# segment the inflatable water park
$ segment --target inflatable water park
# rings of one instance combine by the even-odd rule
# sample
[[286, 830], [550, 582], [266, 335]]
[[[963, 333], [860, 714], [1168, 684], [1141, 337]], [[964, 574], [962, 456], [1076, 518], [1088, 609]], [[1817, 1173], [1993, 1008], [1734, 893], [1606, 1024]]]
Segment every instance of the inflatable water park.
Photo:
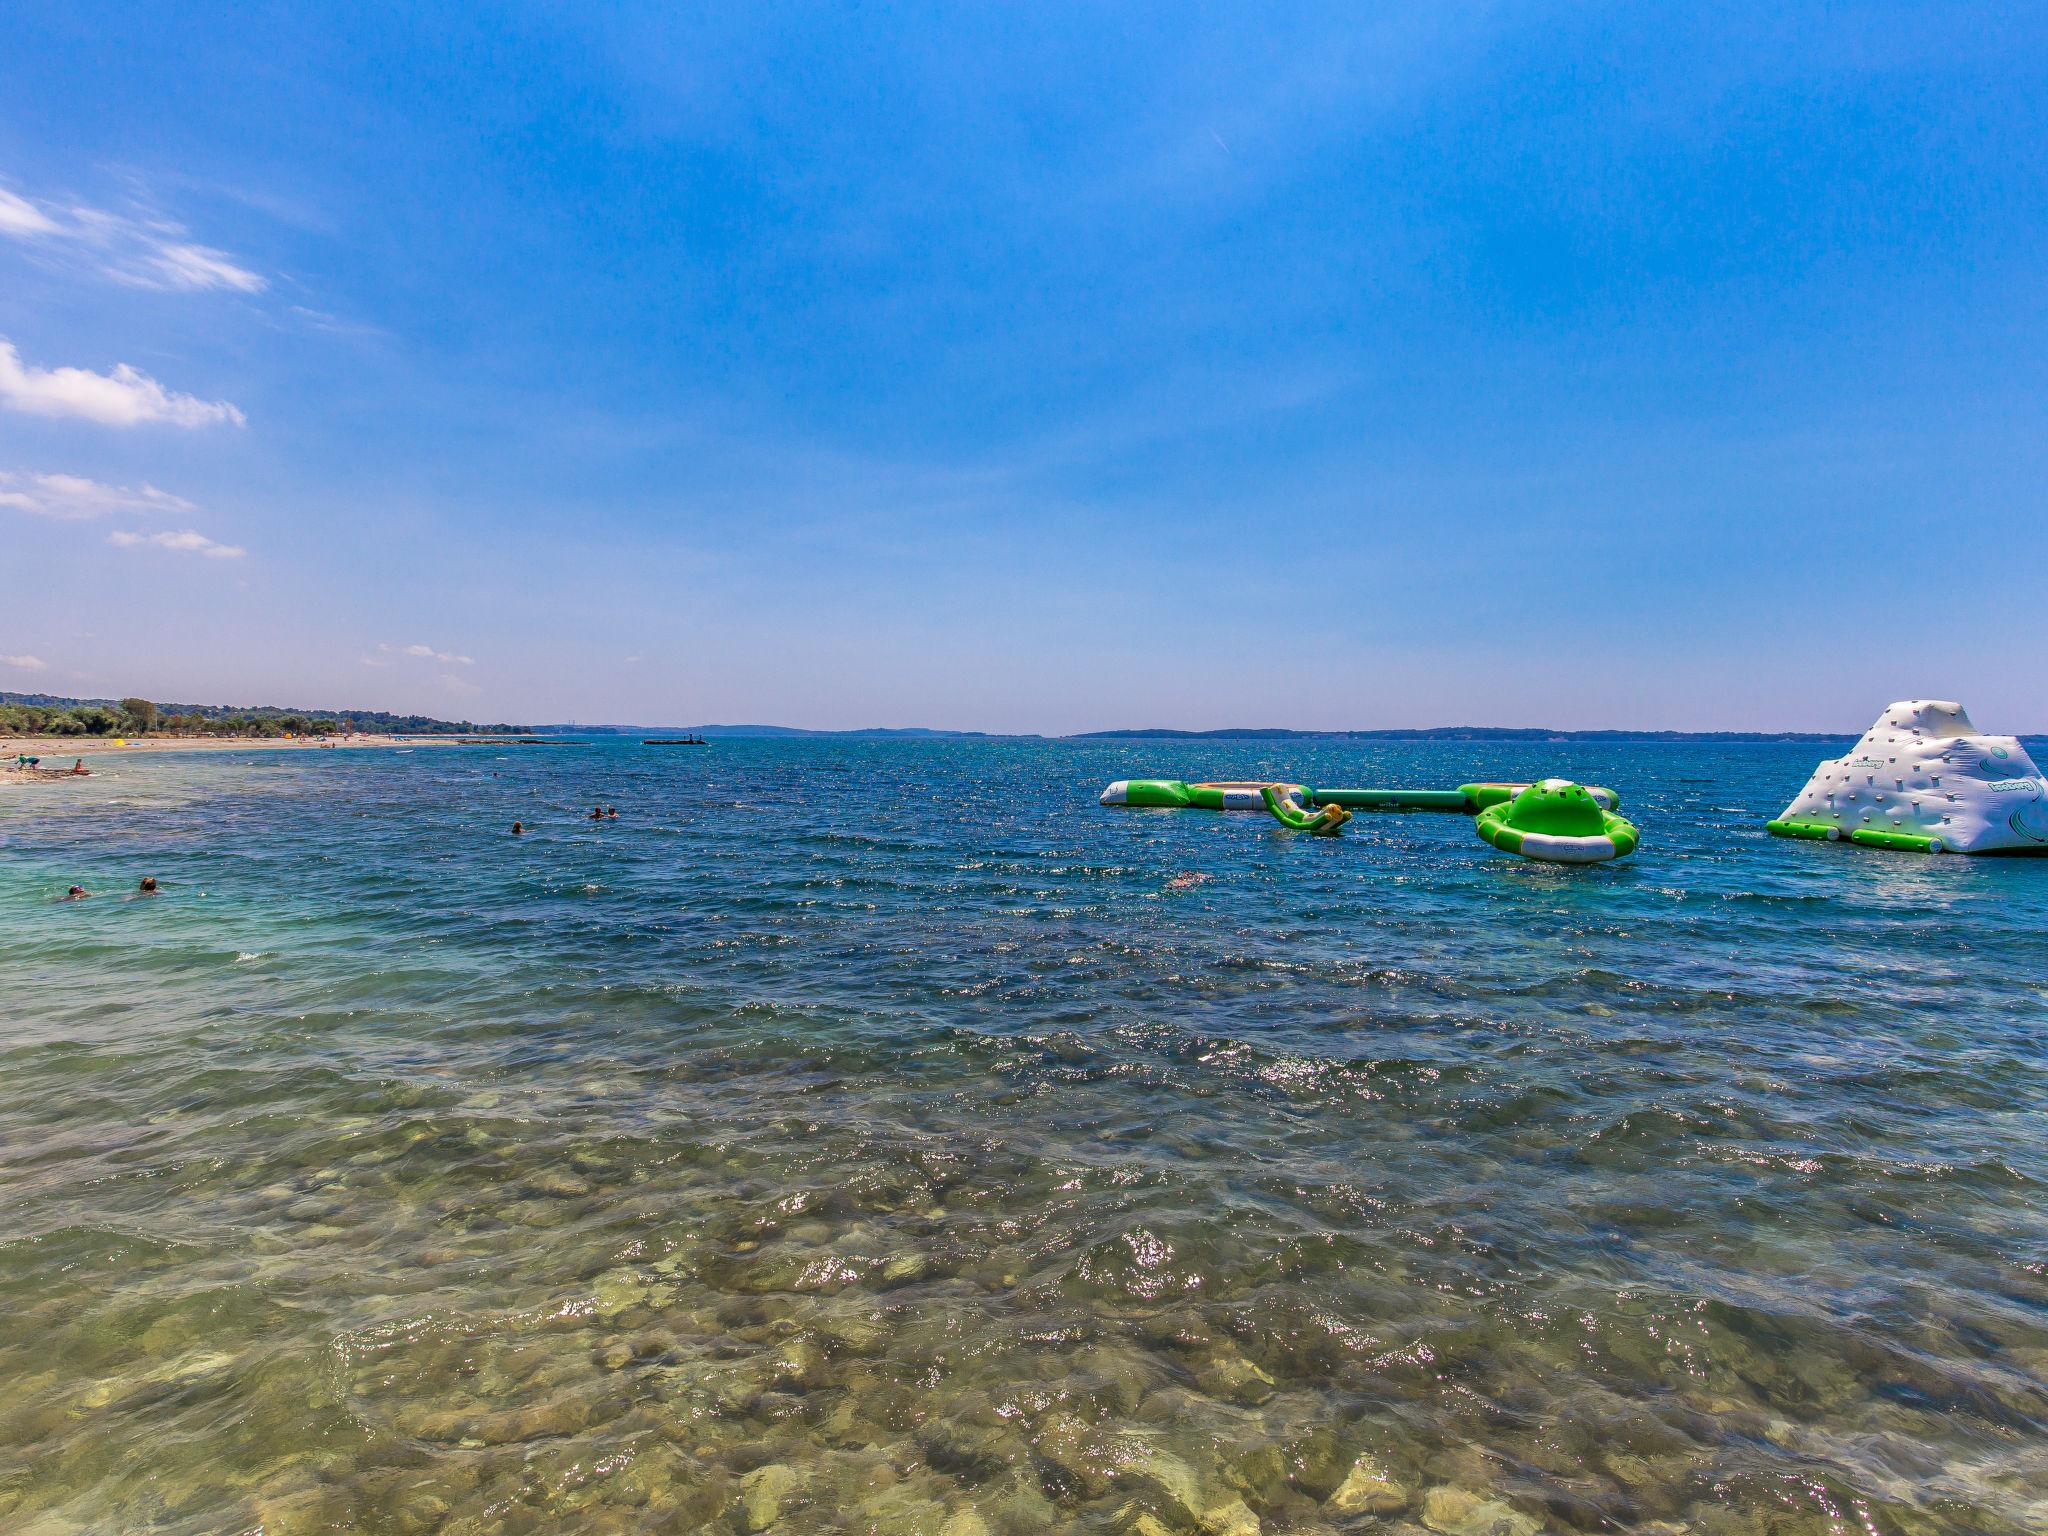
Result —
[[1612, 790], [1552, 778], [1535, 783], [1490, 782], [1465, 784], [1454, 790], [1366, 788], [1320, 789], [1293, 783], [1236, 781], [1199, 783], [1156, 779], [1115, 781], [1100, 794], [1102, 805], [1147, 808], [1264, 811], [1291, 829], [1326, 836], [1338, 834], [1356, 811], [1449, 813], [1472, 816], [1478, 836], [1500, 850], [1548, 862], [1581, 864], [1607, 861], [1633, 853], [1639, 839], [1636, 827], [1617, 812], [1618, 798]]
[[[1823, 761], [1783, 814], [1765, 824], [1773, 835], [1897, 851], [1971, 853], [2048, 852], [2048, 785], [2017, 737], [1980, 735], [1961, 705], [1950, 701], [1910, 700], [1892, 703], [1845, 757]], [[1453, 789], [1325, 788], [1280, 781], [1117, 780], [1100, 793], [1101, 805], [1147, 809], [1264, 812], [1291, 830], [1322, 836], [1337, 836], [1357, 812], [1432, 812], [1469, 816], [1478, 837], [1497, 850], [1548, 863], [1597, 865], [1635, 852], [1641, 836], [1611, 789], [1553, 777], [1535, 782], [1474, 782]]]
[[2048, 785], [2017, 737], [1980, 735], [1962, 706], [1952, 701], [1910, 700], [1892, 703], [1845, 757], [1823, 761], [1783, 814], [1766, 825], [1774, 835], [1914, 852], [1981, 854], [2048, 851]]

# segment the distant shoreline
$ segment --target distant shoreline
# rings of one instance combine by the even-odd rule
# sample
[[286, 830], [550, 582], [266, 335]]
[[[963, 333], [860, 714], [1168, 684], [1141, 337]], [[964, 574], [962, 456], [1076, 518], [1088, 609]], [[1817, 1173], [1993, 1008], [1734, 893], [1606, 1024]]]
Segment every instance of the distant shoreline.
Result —
[[[1823, 745], [1856, 741], [1860, 731], [1796, 732], [1577, 730], [1465, 727], [1330, 731], [1248, 728], [1204, 730], [1130, 728], [1069, 734], [962, 732], [917, 728], [818, 730], [790, 727], [648, 727], [580, 726], [571, 731], [549, 727], [504, 737], [434, 733], [414, 735], [371, 734], [298, 738], [227, 736], [182, 737], [0, 737], [0, 761], [22, 754], [49, 758], [158, 752], [316, 750], [335, 748], [449, 747], [462, 745], [575, 744], [628, 740], [644, 732], [692, 733], [717, 740], [972, 741], [1110, 742], [1156, 740], [1183, 742], [1281, 741], [1311, 743], [1476, 744]], [[2048, 733], [2019, 733], [2022, 742], [2048, 743]]]
[[1537, 744], [1554, 742], [1749, 744], [1820, 743], [1856, 739], [1858, 731], [1823, 732], [1673, 731], [1596, 729], [1592, 730], [1560, 730], [1530, 728], [1441, 727], [1338, 731], [1308, 731], [1285, 729], [1229, 728], [1202, 731], [1171, 729], [1119, 729], [1079, 733], [1063, 739], [1082, 740], [1167, 739], [1180, 740], [1354, 740], [1404, 742], [1516, 742]]
[[[877, 728], [830, 730], [758, 725], [641, 726], [597, 725], [573, 727], [578, 735], [595, 738], [618, 738], [664, 733], [692, 733], [711, 739], [791, 739], [990, 741], [1016, 740], [1081, 742], [1155, 739], [1185, 741], [1283, 740], [1300, 741], [1594, 743], [1817, 744], [1856, 740], [1861, 731], [1736, 731], [1558, 730], [1543, 728], [1476, 727], [1396, 728], [1324, 731], [1283, 728], [1223, 728], [1208, 730], [1165, 728], [1126, 728], [1062, 734], [955, 731], [926, 728]], [[569, 731], [571, 727], [541, 726], [541, 732]]]

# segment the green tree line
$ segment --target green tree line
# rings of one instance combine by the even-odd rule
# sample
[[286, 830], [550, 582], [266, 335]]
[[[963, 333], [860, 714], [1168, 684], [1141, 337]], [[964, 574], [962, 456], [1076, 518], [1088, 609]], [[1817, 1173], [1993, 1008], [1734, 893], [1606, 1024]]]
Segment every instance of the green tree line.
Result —
[[0, 693], [0, 736], [108, 737], [173, 736], [237, 736], [260, 737], [341, 735], [351, 731], [414, 734], [524, 733], [528, 728], [501, 723], [488, 725], [377, 711], [331, 713], [274, 707], [238, 708], [230, 706], [160, 705], [137, 696], [120, 700], [87, 700]]
[[143, 700], [125, 700], [117, 705], [86, 705], [73, 708], [12, 704], [0, 705], [0, 735], [82, 737], [137, 737], [149, 734], [177, 736], [264, 736], [340, 734], [346, 729], [338, 720], [295, 714], [201, 716], [181, 713], [163, 714]]

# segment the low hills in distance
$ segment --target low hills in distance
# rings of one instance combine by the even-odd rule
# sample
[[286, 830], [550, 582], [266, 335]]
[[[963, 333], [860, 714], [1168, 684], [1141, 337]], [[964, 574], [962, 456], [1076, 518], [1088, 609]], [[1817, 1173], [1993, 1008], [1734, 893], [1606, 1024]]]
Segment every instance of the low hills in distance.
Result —
[[1704, 732], [1600, 729], [1582, 730], [1472, 726], [1310, 731], [1282, 729], [1233, 728], [1203, 731], [1164, 729], [1111, 730], [1083, 733], [1079, 739], [1163, 738], [1224, 740], [1274, 737], [1301, 739], [1346, 739], [1392, 741], [1531, 741], [1827, 742], [1854, 732]]
[[911, 727], [905, 728], [872, 727], [843, 730], [826, 730], [759, 724], [716, 724], [681, 726], [560, 723], [535, 727], [538, 732], [588, 735], [699, 735], [710, 738], [792, 739], [796, 738], [919, 739], [1046, 739], [1031, 733], [996, 733]]
[[873, 728], [821, 730], [769, 725], [725, 724], [674, 726], [580, 725], [560, 724], [534, 727], [537, 732], [588, 735], [620, 735], [695, 734], [709, 739], [756, 738], [919, 739], [952, 740], [1050, 739], [1083, 741], [1137, 739], [1225, 740], [1273, 739], [1391, 741], [1487, 741], [1724, 742], [1728, 743], [1829, 742], [1855, 738], [1858, 732], [1795, 732], [1578, 730], [1474, 726], [1332, 730], [1245, 727], [1198, 730], [1166, 728], [1131, 728], [1103, 730], [1048, 737], [1038, 733], [999, 733], [918, 728]]
[[1247, 727], [1193, 730], [1162, 727], [1109, 729], [1049, 737], [1036, 733], [999, 733], [911, 727], [826, 730], [763, 724], [645, 725], [558, 723], [534, 725], [456, 721], [376, 710], [340, 710], [297, 707], [154, 703], [140, 699], [95, 699], [0, 691], [0, 735], [112, 736], [144, 734], [238, 735], [330, 734], [349, 729], [370, 734], [547, 735], [593, 737], [701, 736], [707, 739], [1044, 740], [1103, 741], [1153, 739], [1200, 741], [1259, 740], [1416, 742], [1773, 743], [1827, 743], [1856, 738], [1856, 731], [1699, 731], [1470, 726], [1336, 730]]

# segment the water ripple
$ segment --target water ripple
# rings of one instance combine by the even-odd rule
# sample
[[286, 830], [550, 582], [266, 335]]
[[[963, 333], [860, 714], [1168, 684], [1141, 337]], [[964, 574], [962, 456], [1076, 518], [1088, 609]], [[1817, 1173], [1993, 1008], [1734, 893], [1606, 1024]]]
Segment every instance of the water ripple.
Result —
[[[0, 1528], [37, 1532], [600, 1531], [1276, 1533], [2005, 1536], [2048, 1528], [2047, 864], [1892, 857], [1770, 840], [1758, 830], [1807, 772], [1812, 749], [810, 742], [655, 755], [633, 747], [121, 761], [60, 796], [0, 800], [0, 1198]], [[1630, 866], [1560, 872], [1491, 853], [1456, 818], [1361, 816], [1340, 840], [1300, 840], [1257, 818], [1101, 811], [1100, 783], [1144, 772], [1429, 784], [1554, 770], [1617, 785], [1652, 837]], [[52, 901], [69, 883], [122, 894], [145, 872], [165, 882], [156, 900]]]

